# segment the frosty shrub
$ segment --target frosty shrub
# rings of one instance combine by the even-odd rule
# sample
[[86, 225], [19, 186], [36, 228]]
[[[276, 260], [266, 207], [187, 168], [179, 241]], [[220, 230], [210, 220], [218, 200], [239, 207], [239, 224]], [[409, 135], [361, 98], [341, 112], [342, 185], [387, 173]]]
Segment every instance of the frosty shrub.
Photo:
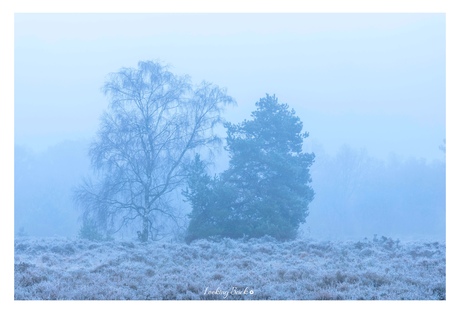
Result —
[[[321, 242], [309, 240], [278, 241], [267, 238], [254, 238], [247, 240], [225, 238], [219, 241], [196, 240], [189, 244], [184, 243], [109, 241], [98, 242], [53, 238], [20, 237], [15, 240], [14, 275], [14, 299], [19, 300], [43, 300], [47, 299], [74, 300], [355, 300], [446, 300], [446, 243], [416, 242], [400, 242], [398, 247], [387, 245], [388, 240], [352, 242]], [[363, 249], [371, 252], [363, 254]]]
[[98, 228], [96, 224], [88, 220], [84, 220], [83, 224], [81, 226], [78, 234], [80, 239], [85, 239], [93, 241], [102, 241], [105, 237], [100, 233]]

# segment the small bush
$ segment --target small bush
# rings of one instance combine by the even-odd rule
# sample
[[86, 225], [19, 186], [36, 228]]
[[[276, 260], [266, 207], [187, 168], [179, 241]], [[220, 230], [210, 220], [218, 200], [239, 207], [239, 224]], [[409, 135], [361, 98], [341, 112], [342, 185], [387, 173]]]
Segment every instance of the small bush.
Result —
[[88, 240], [93, 241], [101, 241], [105, 238], [104, 237], [99, 231], [97, 225], [93, 222], [86, 220], [85, 220], [79, 231], [79, 238]]

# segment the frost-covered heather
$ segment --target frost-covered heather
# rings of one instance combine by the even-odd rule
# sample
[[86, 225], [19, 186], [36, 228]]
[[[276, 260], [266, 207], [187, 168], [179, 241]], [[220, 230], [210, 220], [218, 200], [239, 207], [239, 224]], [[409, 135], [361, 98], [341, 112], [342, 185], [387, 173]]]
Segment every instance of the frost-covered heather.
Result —
[[301, 240], [279, 243], [267, 238], [245, 241], [238, 241], [226, 239], [217, 242], [200, 240], [189, 245], [178, 243], [98, 242], [52, 238], [26, 238], [15, 239], [15, 299], [110, 299], [224, 299], [229, 300], [238, 299], [259, 300], [263, 299], [326, 300], [368, 299], [376, 300], [385, 299], [397, 300], [402, 299], [432, 300], [445, 299], [446, 271], [445, 244], [434, 242], [400, 242], [384, 237], [356, 242], [320, 242], [309, 240]]

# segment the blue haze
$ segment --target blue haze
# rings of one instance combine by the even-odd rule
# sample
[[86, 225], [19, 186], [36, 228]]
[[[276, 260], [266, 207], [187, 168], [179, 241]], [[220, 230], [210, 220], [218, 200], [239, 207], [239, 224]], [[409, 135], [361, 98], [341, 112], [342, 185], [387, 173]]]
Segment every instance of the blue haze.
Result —
[[[134, 67], [139, 60], [158, 60], [171, 65], [173, 73], [190, 75], [196, 84], [204, 79], [226, 88], [239, 104], [225, 111], [224, 119], [236, 123], [250, 117], [255, 102], [267, 93], [277, 95], [280, 101], [295, 109], [311, 136], [305, 141], [305, 149], [318, 155], [312, 171], [313, 185], [317, 195], [310, 208], [310, 215], [303, 230], [306, 235], [333, 238], [370, 236], [375, 233], [388, 236], [445, 238], [445, 155], [439, 148], [446, 136], [446, 35], [444, 14], [129, 14], [15, 14], [15, 227], [33, 235], [74, 235], [78, 229], [77, 216], [70, 200], [70, 189], [88, 170], [88, 160], [84, 158], [87, 145], [98, 129], [99, 117], [108, 104], [100, 90], [108, 74], [124, 67]], [[347, 152], [365, 164], [353, 182], [340, 182], [340, 156]], [[352, 199], [332, 202], [347, 183], [356, 186]], [[227, 160], [223, 153], [217, 161], [217, 172], [225, 168]], [[353, 172], [357, 162], [341, 164]]]

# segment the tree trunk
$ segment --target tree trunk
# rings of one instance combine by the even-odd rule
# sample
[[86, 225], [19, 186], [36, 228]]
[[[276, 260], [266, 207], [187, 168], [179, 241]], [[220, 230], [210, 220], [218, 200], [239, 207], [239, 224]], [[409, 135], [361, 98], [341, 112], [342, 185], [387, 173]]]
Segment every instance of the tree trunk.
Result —
[[143, 228], [142, 232], [139, 232], [139, 238], [141, 242], [146, 242], [148, 241], [149, 229], [149, 221], [147, 217], [143, 217]]

